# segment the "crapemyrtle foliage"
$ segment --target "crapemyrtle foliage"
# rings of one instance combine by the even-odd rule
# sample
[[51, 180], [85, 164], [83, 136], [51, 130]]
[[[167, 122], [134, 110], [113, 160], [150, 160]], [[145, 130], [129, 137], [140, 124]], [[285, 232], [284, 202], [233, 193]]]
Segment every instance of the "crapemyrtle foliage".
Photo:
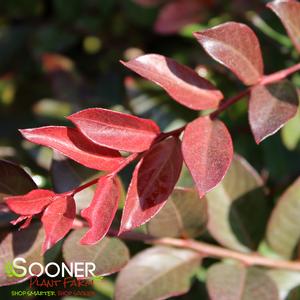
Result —
[[[129, 261], [128, 252], [122, 241], [110, 237], [120, 203], [124, 201], [123, 211], [116, 234], [122, 237], [138, 232], [144, 223], [147, 237], [169, 237], [186, 239], [198, 237], [205, 227], [216, 241], [230, 251], [245, 252], [256, 251], [259, 243], [265, 237], [267, 245], [283, 258], [291, 259], [300, 236], [299, 220], [293, 211], [300, 206], [299, 199], [300, 186], [298, 180], [282, 195], [269, 219], [269, 204], [264, 195], [263, 181], [254, 169], [241, 157], [234, 154], [233, 142], [226, 124], [218, 117], [226, 108], [240, 99], [248, 98], [249, 123], [254, 139], [257, 144], [275, 133], [297, 114], [299, 100], [297, 88], [286, 77], [300, 69], [299, 64], [266, 76], [264, 70], [264, 63], [259, 41], [253, 30], [247, 25], [235, 22], [228, 22], [193, 34], [209, 56], [224, 66], [245, 86], [245, 90], [225, 101], [222, 92], [213, 84], [193, 70], [167, 57], [157, 54], [146, 54], [122, 63], [127, 68], [160, 86], [175, 101], [189, 109], [199, 112], [199, 116], [184, 126], [169, 132], [163, 132], [153, 120], [141, 118], [129, 114], [101, 108], [89, 108], [68, 116], [69, 126], [51, 126], [19, 130], [24, 138], [33, 143], [48, 147], [88, 168], [102, 172], [101, 176], [60, 193], [37, 188], [26, 173], [15, 165], [2, 161], [0, 167], [9, 175], [22, 177], [23, 186], [16, 186], [12, 181], [0, 186], [0, 193], [5, 195], [5, 204], [14, 215], [10, 216], [11, 223], [24, 230], [24, 236], [37, 225], [36, 219], [41, 219], [43, 230], [39, 237], [41, 242], [37, 243], [43, 254], [64, 238], [63, 248], [69, 249], [76, 243], [79, 252], [67, 251], [65, 261], [73, 261], [81, 252], [84, 256], [86, 247], [90, 247], [89, 255], [98, 263], [100, 274], [109, 274], [122, 269], [116, 283], [116, 299], [163, 299], [185, 293], [190, 289], [190, 281], [206, 253], [199, 254], [195, 249], [157, 245], [144, 250]], [[207, 276], [207, 290], [211, 299], [234, 299], [279, 299], [282, 295], [274, 283], [280, 274], [278, 270], [263, 271], [257, 268], [221, 262], [210, 267]], [[300, 51], [300, 3], [292, 0], [278, 0], [267, 4], [281, 19], [296, 49]], [[154, 5], [165, 2], [164, 10], [156, 26], [162, 29], [164, 20], [171, 17], [179, 7], [183, 6], [190, 20], [201, 5], [209, 5], [210, 1], [194, 1], [185, 7], [185, 1], [136, 1], [143, 5]], [[132, 177], [125, 197], [118, 174], [134, 162]], [[94, 185], [93, 200], [85, 207], [77, 207], [76, 197], [82, 192]], [[101, 259], [117, 256], [110, 267], [106, 265], [101, 269]], [[258, 213], [263, 221], [254, 225], [251, 218]], [[289, 244], [284, 241], [286, 235], [293, 235], [295, 242]], [[188, 187], [182, 184], [183, 177], [188, 177], [191, 183]], [[23, 231], [9, 234], [5, 239], [11, 239]], [[241, 209], [243, 201], [247, 203], [247, 213]], [[232, 226], [226, 221], [230, 215], [233, 221]], [[105, 241], [103, 248], [98, 246]]]

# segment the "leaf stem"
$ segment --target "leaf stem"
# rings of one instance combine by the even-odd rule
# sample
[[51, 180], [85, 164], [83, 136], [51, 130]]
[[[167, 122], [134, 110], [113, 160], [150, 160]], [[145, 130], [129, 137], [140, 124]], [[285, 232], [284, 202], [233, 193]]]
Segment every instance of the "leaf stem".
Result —
[[215, 111], [210, 114], [211, 119], [215, 119], [221, 112], [225, 111], [228, 107], [232, 105], [241, 99], [250, 94], [250, 88], [246, 88], [248, 89], [242, 91], [233, 97], [228, 99], [228, 100], [222, 102], [219, 108]]
[[300, 71], [300, 63], [297, 64], [292, 66], [274, 73], [263, 77], [259, 84], [262, 85], [270, 84], [271, 83], [281, 80], [298, 71]]
[[159, 239], [149, 240], [150, 244], [165, 245], [179, 247], [190, 249], [196, 251], [204, 257], [229, 258], [237, 260], [241, 262], [247, 266], [259, 266], [272, 268], [277, 269], [283, 269], [296, 271], [300, 271], [300, 262], [295, 261], [279, 260], [274, 259], [267, 257], [262, 256], [256, 253], [243, 253], [223, 248], [218, 246], [212, 245], [197, 241], [193, 240], [184, 240], [172, 238], [161, 238]]

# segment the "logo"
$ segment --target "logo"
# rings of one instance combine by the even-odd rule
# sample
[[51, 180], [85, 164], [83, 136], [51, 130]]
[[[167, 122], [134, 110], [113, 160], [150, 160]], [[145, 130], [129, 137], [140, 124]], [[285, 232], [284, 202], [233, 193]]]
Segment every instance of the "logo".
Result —
[[[38, 262], [27, 263], [26, 259], [21, 257], [17, 257], [13, 261], [9, 261], [4, 264], [4, 271], [6, 276], [10, 278], [16, 278], [16, 284], [22, 279], [29, 278], [29, 290], [19, 291], [11, 291], [11, 296], [61, 296], [78, 296], [91, 297], [95, 295], [95, 290], [86, 290], [87, 287], [93, 286], [95, 281], [103, 279], [103, 276], [99, 276], [95, 274], [96, 266], [93, 262], [73, 262], [68, 265], [64, 263], [59, 264], [54, 262], [50, 262], [45, 265]], [[56, 288], [56, 290], [35, 290], [38, 288]], [[86, 289], [82, 291], [78, 290], [74, 290], [74, 288], [84, 288]], [[45, 274], [47, 276], [40, 277]], [[60, 277], [56, 279], [55, 277]]]
[[54, 262], [47, 263], [45, 266], [38, 262], [34, 262], [28, 265], [26, 259], [21, 257], [17, 257], [11, 262], [6, 262], [4, 268], [5, 274], [9, 277], [23, 278], [29, 276], [34, 277], [39, 277], [44, 274], [51, 278], [58, 277], [56, 276], [66, 277], [87, 278], [94, 279], [98, 279], [102, 276], [97, 276], [94, 272], [97, 266], [92, 262], [72, 262], [68, 265], [62, 262], [60, 265]]

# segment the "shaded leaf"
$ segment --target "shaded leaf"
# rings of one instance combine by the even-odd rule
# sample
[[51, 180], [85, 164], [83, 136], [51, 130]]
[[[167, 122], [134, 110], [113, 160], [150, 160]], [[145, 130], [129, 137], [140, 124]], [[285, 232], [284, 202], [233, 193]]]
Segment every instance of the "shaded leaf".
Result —
[[16, 218], [16, 215], [12, 213], [4, 202], [4, 197], [11, 195], [20, 195], [25, 194], [37, 188], [36, 184], [32, 179], [22, 168], [15, 164], [11, 162], [4, 160], [0, 160], [0, 226], [7, 226], [12, 220]]
[[167, 299], [172, 296], [176, 296], [186, 293], [190, 287], [191, 278], [196, 272], [200, 259], [199, 255], [191, 250], [181, 249], [177, 249], [168, 247], [156, 246], [147, 249], [141, 252], [131, 259], [124, 269], [119, 273], [116, 284], [115, 297], [116, 300], [138, 300], [142, 299], [146, 300], [159, 299]]
[[39, 189], [38, 190], [34, 190], [25, 195], [7, 197], [6, 196], [5, 201], [9, 208], [17, 214], [22, 215], [32, 215], [41, 213], [47, 205], [48, 205], [52, 202], [53, 198], [55, 195], [55, 193], [49, 190], [45, 190]]
[[148, 149], [160, 131], [157, 125], [151, 120], [143, 119], [130, 115], [104, 109], [96, 108], [90, 108], [92, 109], [87, 109], [74, 114], [68, 117], [79, 129], [85, 136], [95, 143], [109, 148], [132, 152], [141, 152]]
[[206, 30], [194, 33], [194, 35], [205, 50], [211, 57], [228, 68], [246, 85], [252, 85], [258, 83], [263, 75], [263, 61], [259, 42], [254, 32], [247, 26], [243, 24], [234, 22], [228, 22]]
[[46, 208], [41, 219], [44, 227], [45, 233], [45, 240], [43, 244], [42, 251], [43, 253], [49, 249], [66, 235], [72, 227], [76, 215], [76, 211], [75, 202], [73, 197], [66, 194], [62, 194], [56, 196], [52, 203]]
[[266, 225], [270, 210], [268, 201], [263, 190], [263, 182], [256, 171], [241, 157], [235, 156], [228, 172], [221, 183], [212, 191], [206, 195], [208, 206], [208, 213], [209, 217], [208, 228], [213, 237], [221, 244], [229, 248], [239, 251], [249, 251], [249, 248], [255, 249], [263, 237], [265, 232]]
[[277, 1], [269, 2], [266, 6], [273, 10], [280, 19], [285, 27], [287, 31], [295, 46], [298, 50], [300, 53], [300, 20], [299, 16], [300, 12], [300, 4], [298, 1], [292, 0], [275, 0]]
[[219, 183], [225, 175], [230, 165], [233, 154], [233, 149], [231, 137], [224, 123], [218, 120], [212, 120], [208, 117], [201, 117], [187, 125], [184, 134], [182, 146], [183, 157], [186, 164], [191, 173], [199, 193], [200, 197], [202, 197]]
[[96, 244], [91, 246], [81, 245], [79, 239], [86, 233], [86, 229], [79, 229], [71, 232], [66, 239], [63, 245], [63, 256], [65, 260], [69, 265], [73, 262], [94, 262], [96, 266], [95, 275], [99, 276], [111, 274], [119, 271], [129, 260], [129, 252], [125, 244], [120, 240], [116, 238], [108, 238], [106, 237]]
[[201, 12], [205, 9], [203, 1], [195, 0], [191, 0], [187, 1], [183, 0], [174, 0], [165, 5], [161, 10], [154, 25], [154, 30], [161, 34], [173, 34], [177, 32], [185, 26], [190, 24], [197, 23], [201, 20]]
[[[11, 277], [7, 275], [10, 275], [5, 270], [8, 266], [7, 264], [12, 262], [15, 257], [20, 257], [25, 258], [27, 262], [23, 265], [28, 267], [30, 264], [35, 262], [43, 264], [44, 261], [43, 256], [40, 255], [41, 247], [43, 240], [44, 236], [43, 231], [36, 223], [25, 230], [12, 232], [2, 232], [0, 236], [0, 249], [1, 253], [0, 264], [0, 286], [12, 285], [26, 280], [31, 276], [28, 273], [26, 277], [16, 278], [15, 276]], [[20, 271], [15, 270], [16, 274]], [[35, 271], [35, 268], [32, 269]]]
[[298, 178], [282, 195], [278, 201], [272, 213], [271, 217], [269, 221], [266, 235], [267, 241], [273, 250], [282, 256], [287, 258], [291, 258], [295, 250], [299, 240], [300, 236], [300, 221], [299, 217], [300, 207], [300, 178]]
[[165, 205], [166, 201], [172, 192], [179, 177], [183, 161], [180, 147], [181, 143], [179, 139], [174, 137], [171, 137], [161, 142], [156, 144], [148, 151], [135, 168], [126, 198], [121, 222], [120, 233], [126, 231], [130, 230], [145, 223], [158, 213], [161, 208]]
[[85, 209], [81, 212], [81, 216], [87, 220], [89, 224], [90, 228], [83, 237], [80, 242], [83, 244], [92, 245], [96, 243], [104, 237], [108, 231], [113, 220], [116, 212], [118, 208], [118, 204], [120, 197], [120, 187], [116, 177], [114, 176], [105, 176], [100, 178], [97, 184], [97, 188], [95, 192], [94, 197], [89, 207]]
[[117, 168], [123, 160], [119, 152], [114, 150], [105, 148], [93, 143], [89, 140], [76, 129], [60, 126], [49, 126], [45, 127], [20, 130], [23, 136], [28, 140], [34, 143], [49, 147], [58, 151], [70, 158], [87, 167], [99, 170], [111, 171]]
[[173, 99], [182, 104], [192, 109], [199, 110], [203, 109], [216, 108], [223, 97], [222, 93], [205, 79], [201, 77], [193, 70], [185, 66], [178, 63], [172, 59], [156, 54], [147, 54], [134, 59], [128, 62], [121, 62], [127, 67], [142, 76], [154, 82], [164, 88]]
[[255, 299], [272, 300], [279, 300], [278, 290], [275, 284], [269, 276], [261, 270], [254, 268], [246, 269], [245, 267], [237, 265], [231, 265], [222, 263], [218, 263], [209, 268], [207, 275], [207, 286], [210, 297], [211, 300], [251, 300]]
[[157, 215], [147, 223], [147, 230], [150, 235], [157, 237], [179, 237], [190, 238], [197, 237], [205, 228], [207, 221], [207, 204], [205, 198], [200, 199], [196, 190], [196, 189], [176, 187], [165, 205]]
[[249, 120], [252, 132], [254, 136], [256, 143], [259, 143], [269, 136], [275, 133], [289, 120], [296, 115], [299, 103], [297, 91], [293, 84], [285, 80], [283, 81], [277, 82], [266, 86], [258, 85], [252, 88], [249, 104]]
[[0, 203], [5, 196], [12, 195], [16, 195], [28, 193], [30, 191], [37, 188], [36, 184], [34, 182], [28, 174], [20, 167], [13, 163], [4, 160], [0, 160]]

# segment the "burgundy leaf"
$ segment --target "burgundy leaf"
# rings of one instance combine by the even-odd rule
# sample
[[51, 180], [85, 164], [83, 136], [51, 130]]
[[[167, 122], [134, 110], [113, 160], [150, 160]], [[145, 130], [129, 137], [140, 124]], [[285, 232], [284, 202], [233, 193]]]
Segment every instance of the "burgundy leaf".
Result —
[[86, 137], [95, 143], [109, 148], [131, 152], [141, 152], [147, 150], [160, 132], [159, 128], [153, 120], [143, 119], [127, 114], [99, 108], [93, 108], [91, 109], [87, 109], [74, 114], [68, 117], [79, 129]]
[[34, 190], [25, 195], [15, 196], [6, 197], [5, 199], [6, 203], [11, 210], [17, 214], [24, 216], [32, 215], [41, 213], [47, 205], [49, 205], [55, 195], [55, 193], [49, 190], [45, 190], [39, 189], [38, 190]]
[[87, 167], [99, 170], [110, 171], [117, 168], [123, 160], [119, 152], [114, 150], [105, 148], [93, 143], [82, 134], [77, 129], [60, 126], [47, 126], [49, 127], [44, 127], [32, 129], [28, 129], [20, 130], [23, 136], [30, 141], [34, 143], [49, 147], [56, 150]]
[[182, 0], [172, 0], [161, 9], [157, 19], [154, 26], [155, 31], [162, 34], [173, 34], [177, 32], [182, 28], [187, 25], [194, 23], [198, 23], [201, 19], [201, 12], [204, 8], [204, 1], [194, 0], [188, 0], [190, 1]]
[[254, 32], [246, 25], [234, 22], [227, 22], [227, 23], [214, 27], [210, 29], [195, 33], [194, 35], [205, 50], [211, 57], [228, 68], [235, 73], [237, 77], [247, 85], [252, 85], [258, 83], [262, 77], [263, 73], [263, 61], [259, 42]]
[[233, 147], [230, 135], [225, 125], [220, 120], [212, 120], [208, 117], [201, 117], [188, 124], [185, 130], [182, 146], [183, 157], [187, 166], [191, 173], [197, 187], [200, 197], [202, 197], [222, 180], [230, 166], [233, 155]]
[[172, 192], [179, 177], [183, 162], [180, 146], [180, 139], [172, 137], [154, 145], [146, 154], [143, 159], [139, 162], [134, 171], [125, 202], [121, 223], [120, 233], [131, 230], [136, 227], [142, 225], [156, 215], [165, 204], [169, 196]]
[[286, 80], [275, 83], [266, 86], [260, 85], [255, 86], [251, 91], [251, 95], [249, 103], [249, 120], [252, 132], [254, 136], [256, 143], [259, 143], [269, 136], [275, 133], [290, 119], [295, 116], [299, 104], [297, 91], [293, 84]]
[[76, 211], [75, 202], [73, 197], [65, 194], [60, 194], [62, 195], [57, 195], [53, 201], [45, 210], [42, 217], [42, 222], [44, 227], [45, 233], [45, 239], [43, 244], [42, 251], [44, 253], [65, 236], [69, 231], [72, 227], [76, 215]]
[[147, 54], [134, 59], [128, 62], [121, 62], [127, 67], [142, 76], [156, 83], [166, 90], [172, 98], [173, 98], [178, 102], [192, 109], [199, 110], [203, 109], [216, 108], [223, 97], [222, 93], [206, 80], [198, 75], [195, 71], [185, 66], [178, 63], [172, 59], [156, 54]]
[[277, 0], [267, 4], [268, 7], [273, 10], [280, 19], [285, 27], [289, 35], [298, 51], [300, 52], [300, 4], [298, 1], [290, 0]]
[[96, 243], [104, 237], [109, 229], [118, 208], [118, 204], [120, 197], [120, 187], [116, 177], [114, 176], [106, 176], [100, 178], [98, 182], [97, 188], [92, 202], [89, 207], [85, 209], [81, 212], [81, 216], [87, 220], [89, 224], [90, 228], [85, 234], [81, 240], [81, 244], [86, 244], [91, 245]]

